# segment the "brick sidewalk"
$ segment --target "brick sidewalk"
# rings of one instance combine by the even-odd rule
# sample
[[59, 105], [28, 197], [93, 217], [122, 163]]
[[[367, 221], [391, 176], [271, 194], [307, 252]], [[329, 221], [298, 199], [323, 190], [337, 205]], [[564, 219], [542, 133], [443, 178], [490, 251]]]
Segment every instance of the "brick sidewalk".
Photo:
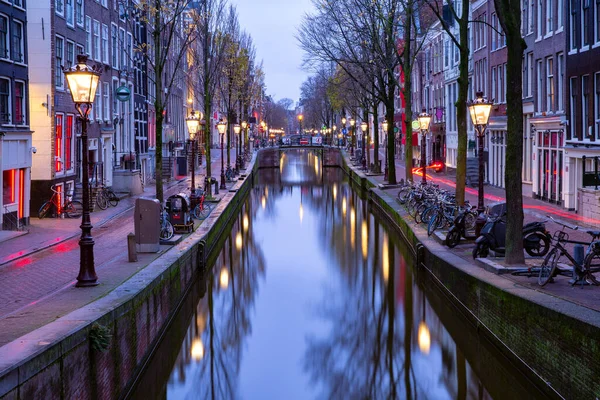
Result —
[[[161, 246], [161, 252], [154, 254], [138, 254], [138, 262], [128, 262], [126, 235], [133, 231], [133, 208], [137, 197], [154, 197], [156, 187], [148, 185], [142, 195], [122, 199], [118, 206], [91, 213], [93, 227], [95, 265], [99, 278], [99, 286], [83, 289], [73, 287], [79, 268], [79, 253], [80, 219], [42, 219], [32, 218], [29, 233], [0, 242], [0, 346], [9, 342], [97, 299], [104, 296], [154, 260], [172, 246]], [[165, 185], [165, 197], [182, 192], [189, 192], [190, 178], [186, 177]], [[211, 162], [214, 177], [220, 175], [220, 159], [217, 155]], [[203, 183], [204, 167], [197, 170], [196, 179], [197, 184]], [[220, 198], [229, 191], [221, 191]], [[238, 183], [234, 180], [228, 187]]]
[[[451, 251], [466, 262], [486, 269], [525, 288], [542, 292], [595, 310], [600, 312], [600, 289], [593, 286], [573, 287], [569, 282], [570, 278], [566, 276], [559, 276], [554, 279], [554, 283], [550, 283], [542, 288], [537, 283], [537, 274], [531, 277], [521, 276], [514, 276], [509, 273], [515, 270], [539, 266], [543, 259], [526, 256], [525, 265], [515, 266], [507, 266], [503, 257], [488, 257], [485, 261], [473, 260], [472, 255], [474, 241], [463, 241]], [[524, 223], [535, 221], [547, 221], [546, 228], [552, 234], [563, 227], [547, 219], [549, 215], [556, 220], [581, 227], [577, 230], [565, 229], [571, 240], [590, 242], [591, 236], [585, 232], [591, 229], [600, 230], [600, 221], [582, 217], [574, 212], [565, 210], [559, 206], [528, 197], [523, 197], [524, 211]], [[427, 174], [427, 179], [437, 184], [442, 188], [453, 192], [455, 188], [455, 175], [445, 172], [437, 174], [433, 172]], [[485, 205], [505, 201], [505, 191], [501, 188], [485, 185]], [[404, 163], [396, 159], [396, 175], [398, 182], [405, 177]], [[477, 189], [467, 188], [465, 197], [473, 204], [477, 204]], [[383, 174], [368, 177], [378, 184], [384, 184]], [[410, 224], [412, 229], [427, 229], [422, 225], [418, 225], [411, 219]], [[394, 197], [397, 189], [387, 189]], [[574, 244], [565, 246], [572, 252]], [[415, 176], [414, 180], [421, 179], [421, 176]], [[442, 238], [446, 235], [442, 233]], [[431, 240], [436, 240], [432, 236]]]

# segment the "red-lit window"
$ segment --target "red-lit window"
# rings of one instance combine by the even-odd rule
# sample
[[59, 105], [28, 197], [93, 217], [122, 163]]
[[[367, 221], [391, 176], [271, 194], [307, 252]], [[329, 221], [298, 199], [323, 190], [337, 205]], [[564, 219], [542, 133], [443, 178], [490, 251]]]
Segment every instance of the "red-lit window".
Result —
[[63, 128], [63, 115], [57, 114], [56, 117], [56, 122], [55, 145], [55, 172], [59, 172], [63, 170], [62, 163], [62, 157], [63, 155], [62, 150]]
[[19, 196], [18, 219], [23, 218], [24, 214], [24, 207], [25, 185], [25, 170], [20, 168], [19, 173]]
[[70, 170], [73, 168], [72, 159], [73, 134], [74, 126], [74, 115], [67, 115], [66, 120], [66, 129], [64, 149], [65, 155], [65, 169]]
[[24, 83], [19, 81], [15, 81], [15, 114], [14, 123], [18, 125], [26, 123], [25, 118]]
[[15, 170], [4, 170], [3, 173], [3, 205], [11, 204], [15, 203]]

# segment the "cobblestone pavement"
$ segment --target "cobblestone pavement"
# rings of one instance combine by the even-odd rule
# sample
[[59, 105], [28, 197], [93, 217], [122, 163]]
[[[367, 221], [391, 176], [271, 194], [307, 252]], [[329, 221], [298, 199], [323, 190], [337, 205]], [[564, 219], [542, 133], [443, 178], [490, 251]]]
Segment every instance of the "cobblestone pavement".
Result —
[[[128, 262], [126, 236], [133, 231], [133, 208], [135, 204], [135, 197], [128, 197], [120, 201], [118, 206], [91, 213], [93, 228], [95, 266], [99, 279], [99, 285], [91, 288], [74, 288], [79, 268], [79, 251], [80, 219], [42, 219], [32, 218], [29, 233], [0, 242], [0, 346], [93, 301], [109, 292], [144, 267], [171, 246], [162, 246], [158, 254], [138, 254], [138, 262]], [[182, 192], [189, 192], [190, 177], [180, 177], [165, 185], [165, 197]], [[211, 165], [214, 177], [220, 175], [220, 152], [213, 152]], [[197, 169], [196, 184], [203, 185], [205, 167]], [[147, 186], [143, 194], [136, 197], [154, 197], [155, 186]]]

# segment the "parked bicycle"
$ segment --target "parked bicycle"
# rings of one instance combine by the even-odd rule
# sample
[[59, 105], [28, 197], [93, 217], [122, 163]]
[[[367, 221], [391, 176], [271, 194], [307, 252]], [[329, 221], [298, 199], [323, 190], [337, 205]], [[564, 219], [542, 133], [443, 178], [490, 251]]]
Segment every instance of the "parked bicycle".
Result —
[[192, 217], [195, 219], [203, 220], [209, 215], [213, 208], [210, 204], [205, 201], [205, 193], [202, 189], [197, 189], [195, 194], [197, 199], [197, 203], [191, 212]]
[[161, 222], [160, 235], [160, 239], [164, 240], [168, 240], [171, 239], [174, 235], [174, 229], [172, 224], [169, 220], [167, 210], [163, 207], [161, 207]]
[[[586, 230], [585, 232], [591, 236], [591, 242], [588, 243], [579, 241], [569, 240], [569, 236], [565, 229], [580, 230], [580, 226], [572, 226], [556, 220], [549, 216], [551, 220], [562, 227], [559, 231], [555, 232], [552, 239], [554, 246], [547, 255], [540, 267], [538, 278], [538, 284], [543, 287], [548, 283], [553, 281], [553, 278], [562, 272], [557, 266], [564, 261], [565, 257], [575, 269], [579, 279], [573, 281], [572, 286], [580, 282], [583, 288], [584, 282], [588, 281], [595, 285], [600, 285], [600, 283], [593, 274], [600, 271], [600, 230]], [[588, 246], [583, 262], [580, 264], [569, 252], [564, 245], [569, 243], [572, 244], [583, 244]], [[571, 270], [564, 272], [571, 275]]]
[[104, 186], [103, 186], [98, 189], [96, 197], [96, 203], [100, 209], [104, 210], [108, 208], [109, 205], [115, 207], [119, 204], [119, 199], [117, 195], [110, 189]]
[[227, 181], [229, 182], [233, 181], [234, 176], [234, 172], [233, 168], [229, 165], [226, 167], [225, 176]]
[[69, 218], [77, 218], [81, 216], [83, 212], [83, 205], [80, 201], [73, 200], [73, 193], [65, 194], [65, 202], [61, 205], [61, 199], [60, 192], [56, 190], [56, 185], [52, 185], [51, 189], [53, 193], [50, 199], [43, 203], [39, 210], [38, 215], [39, 219], [43, 219], [45, 217], [51, 215], [58, 217], [63, 214]]

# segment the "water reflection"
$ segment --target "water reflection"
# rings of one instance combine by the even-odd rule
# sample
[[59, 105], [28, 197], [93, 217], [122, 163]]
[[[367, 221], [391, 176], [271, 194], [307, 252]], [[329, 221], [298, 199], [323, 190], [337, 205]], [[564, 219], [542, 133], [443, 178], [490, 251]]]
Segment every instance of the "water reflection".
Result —
[[[408, 254], [394, 232], [388, 230], [370, 211], [366, 202], [343, 181], [341, 170], [322, 168], [316, 155], [306, 151], [282, 156], [281, 168], [262, 173], [207, 277], [207, 293], [197, 305], [166, 387], [167, 398], [232, 399], [236, 398], [285, 399], [326, 398], [331, 399], [460, 398], [491, 399], [486, 388], [491, 383], [482, 381], [432, 307], [425, 292], [419, 288], [411, 266], [402, 254]], [[461, 326], [453, 334], [462, 334], [472, 328]], [[503, 371], [497, 382], [509, 379]], [[324, 173], [327, 177], [324, 184], [319, 181]], [[305, 175], [311, 183], [302, 182]]]

